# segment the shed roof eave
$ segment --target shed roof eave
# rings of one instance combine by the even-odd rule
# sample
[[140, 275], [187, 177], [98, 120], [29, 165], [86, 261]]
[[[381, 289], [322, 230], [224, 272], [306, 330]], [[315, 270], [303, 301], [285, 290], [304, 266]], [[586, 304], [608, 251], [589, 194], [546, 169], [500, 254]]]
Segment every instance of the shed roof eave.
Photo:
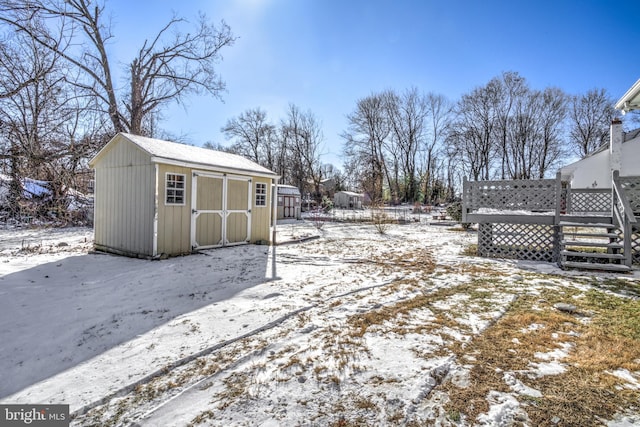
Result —
[[634, 110], [640, 109], [640, 78], [620, 99], [616, 104], [615, 108], [625, 113]]
[[280, 179], [281, 177], [276, 174], [269, 174], [257, 171], [224, 167], [212, 165], [204, 163], [192, 162], [187, 162], [155, 156], [151, 156], [151, 162], [154, 163], [171, 165], [209, 171], [214, 171], [226, 173], [247, 175], [248, 176], [255, 176], [273, 179]]

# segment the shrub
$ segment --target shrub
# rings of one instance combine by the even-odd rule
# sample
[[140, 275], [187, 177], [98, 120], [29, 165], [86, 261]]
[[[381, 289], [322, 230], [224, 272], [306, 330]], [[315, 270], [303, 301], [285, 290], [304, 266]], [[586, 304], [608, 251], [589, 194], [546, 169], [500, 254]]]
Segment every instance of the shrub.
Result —
[[447, 215], [455, 221], [461, 223], [462, 227], [466, 229], [470, 228], [471, 224], [469, 223], [462, 223], [462, 203], [458, 201], [459, 202], [454, 202], [448, 205], [446, 209]]

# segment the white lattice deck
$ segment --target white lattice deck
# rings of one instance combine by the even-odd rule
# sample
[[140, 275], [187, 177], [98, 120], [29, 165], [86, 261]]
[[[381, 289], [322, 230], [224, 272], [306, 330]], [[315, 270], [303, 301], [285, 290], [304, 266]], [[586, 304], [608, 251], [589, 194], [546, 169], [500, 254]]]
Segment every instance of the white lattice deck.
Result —
[[[481, 256], [552, 262], [560, 262], [563, 248], [560, 233], [561, 227], [600, 226], [611, 229], [603, 232], [609, 240], [609, 244], [618, 248], [629, 248], [634, 263], [640, 263], [640, 224], [623, 224], [625, 207], [640, 213], [640, 177], [615, 177], [626, 199], [623, 204], [611, 189], [573, 189], [557, 175], [557, 179], [470, 182], [465, 180], [463, 190], [463, 223], [478, 223], [478, 252]], [[625, 241], [625, 226], [629, 231], [629, 243]], [[603, 260], [619, 258], [602, 256]]]

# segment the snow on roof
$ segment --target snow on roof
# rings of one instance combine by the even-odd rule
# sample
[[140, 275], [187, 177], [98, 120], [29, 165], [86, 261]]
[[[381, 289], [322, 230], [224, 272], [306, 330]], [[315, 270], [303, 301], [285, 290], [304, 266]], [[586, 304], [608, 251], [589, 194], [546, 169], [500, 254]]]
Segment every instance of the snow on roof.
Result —
[[364, 197], [364, 195], [363, 194], [347, 191], [341, 191], [339, 192], [335, 193], [337, 194], [339, 193], [354, 197]]
[[299, 196], [301, 194], [298, 188], [294, 186], [288, 185], [278, 185], [278, 194], [289, 195], [297, 195]]
[[[22, 188], [24, 192], [24, 197], [33, 197], [31, 196], [40, 197], [50, 195], [51, 191], [48, 187], [49, 183], [47, 181], [37, 180], [26, 177], [23, 177], [21, 181]], [[5, 196], [8, 191], [6, 190], [9, 186], [12, 179], [9, 175], [0, 174], [0, 195]]]
[[623, 133], [623, 143], [628, 141], [633, 140], [639, 136], [640, 134], [640, 128], [639, 128]]
[[235, 154], [219, 151], [162, 140], [125, 133], [119, 133], [124, 137], [152, 156], [160, 159], [179, 161], [195, 165], [202, 165], [255, 173], [277, 176], [274, 172], [246, 158]]

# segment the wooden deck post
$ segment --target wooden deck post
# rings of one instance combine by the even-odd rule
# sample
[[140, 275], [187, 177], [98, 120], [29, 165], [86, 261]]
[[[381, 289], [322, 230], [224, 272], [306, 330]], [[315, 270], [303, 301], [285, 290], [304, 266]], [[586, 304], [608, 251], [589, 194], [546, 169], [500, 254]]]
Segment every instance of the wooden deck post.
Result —
[[562, 184], [561, 173], [559, 170], [556, 175], [556, 183], [555, 188], [556, 186], [555, 203], [555, 216], [554, 225], [558, 225], [560, 221], [560, 217], [562, 208]]
[[462, 202], [462, 214], [461, 223], [467, 223], [467, 209], [468, 211], [467, 204], [470, 202], [467, 200], [469, 196], [468, 187], [469, 184], [466, 176], [463, 176], [463, 181]]

